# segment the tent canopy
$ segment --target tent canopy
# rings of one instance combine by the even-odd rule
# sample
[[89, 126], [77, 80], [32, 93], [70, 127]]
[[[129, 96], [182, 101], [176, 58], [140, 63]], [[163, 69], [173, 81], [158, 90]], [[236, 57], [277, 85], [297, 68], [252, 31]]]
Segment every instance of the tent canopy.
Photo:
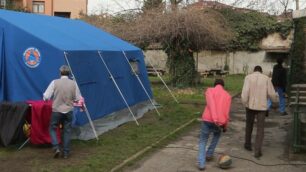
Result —
[[[75, 79], [86, 102], [88, 110], [93, 120], [98, 119], [112, 113], [127, 108], [121, 98], [103, 64], [98, 52], [99, 51], [110, 69], [129, 105], [132, 106], [144, 101], [149, 100], [131, 69], [130, 62], [136, 67], [140, 78], [146, 89], [152, 98], [152, 93], [150, 87], [145, 66], [143, 53], [140, 49], [110, 34], [81, 21], [49, 16], [0, 10], [0, 101], [10, 101], [14, 102], [18, 101], [37, 100], [42, 99], [42, 95], [50, 82], [59, 77], [59, 67], [64, 64], [69, 64], [75, 77]], [[78, 113], [76, 121], [76, 125], [82, 125], [88, 122], [86, 117], [83, 113]]]

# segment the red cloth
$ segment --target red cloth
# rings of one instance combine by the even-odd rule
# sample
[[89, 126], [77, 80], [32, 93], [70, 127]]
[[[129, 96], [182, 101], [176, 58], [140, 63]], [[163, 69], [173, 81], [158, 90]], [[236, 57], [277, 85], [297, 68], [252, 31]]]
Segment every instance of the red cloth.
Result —
[[202, 115], [202, 120], [205, 121], [214, 123], [219, 126], [223, 126], [226, 127], [228, 123], [229, 119], [229, 115], [231, 103], [231, 97], [229, 93], [223, 89], [223, 87], [219, 85], [215, 86], [217, 87], [212, 88], [208, 88], [205, 94], [206, 98], [206, 104], [207, 104], [204, 111]]
[[[41, 101], [27, 101], [27, 103], [31, 105], [31, 127], [30, 140], [32, 144], [49, 144], [51, 143], [51, 139], [49, 131], [52, 109], [52, 101], [45, 101], [39, 100]], [[57, 132], [58, 138], [59, 142], [60, 140], [60, 132], [59, 128]]]

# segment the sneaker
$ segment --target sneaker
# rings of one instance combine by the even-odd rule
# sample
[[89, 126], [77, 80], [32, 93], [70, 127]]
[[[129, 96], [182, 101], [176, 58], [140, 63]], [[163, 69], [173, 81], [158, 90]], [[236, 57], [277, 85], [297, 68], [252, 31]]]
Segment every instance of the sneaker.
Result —
[[248, 151], [252, 151], [252, 147], [248, 146], [244, 146], [244, 148]]
[[55, 155], [52, 157], [57, 158], [59, 157], [61, 152], [60, 151], [59, 149], [55, 149], [54, 154]]
[[68, 159], [69, 155], [68, 157], [68, 154], [64, 154], [63, 157], [64, 159]]
[[289, 114], [287, 112], [283, 112], [282, 111], [281, 116], [285, 116]]
[[256, 153], [255, 152], [254, 157], [258, 159], [262, 156], [262, 153], [260, 152]]
[[205, 167], [198, 167], [199, 171], [204, 171], [205, 169]]
[[213, 160], [213, 156], [207, 156], [206, 159], [206, 161], [210, 161]]
[[267, 110], [265, 116], [268, 117], [269, 115], [269, 110]]

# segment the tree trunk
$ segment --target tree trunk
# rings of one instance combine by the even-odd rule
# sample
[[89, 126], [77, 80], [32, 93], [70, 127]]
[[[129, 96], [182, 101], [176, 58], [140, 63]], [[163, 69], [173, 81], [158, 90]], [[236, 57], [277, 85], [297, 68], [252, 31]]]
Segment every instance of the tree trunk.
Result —
[[167, 63], [167, 65], [169, 69], [170, 79], [173, 86], [184, 87], [189, 86], [193, 86], [196, 77], [195, 62], [194, 57], [193, 59], [193, 54], [188, 48], [184, 48], [179, 46], [176, 46], [168, 49], [166, 52], [168, 56]]

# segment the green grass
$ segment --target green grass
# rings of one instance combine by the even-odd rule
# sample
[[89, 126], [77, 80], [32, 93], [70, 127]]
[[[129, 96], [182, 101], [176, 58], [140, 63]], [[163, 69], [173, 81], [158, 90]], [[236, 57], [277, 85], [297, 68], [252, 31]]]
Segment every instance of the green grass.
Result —
[[[57, 170], [70, 172], [71, 171], [109, 171], [114, 167], [119, 164], [132, 155], [155, 142], [159, 140], [163, 137], [183, 124], [195, 118], [199, 117], [204, 107], [204, 102], [203, 91], [208, 87], [212, 86], [214, 79], [212, 78], [206, 78], [203, 83], [194, 88], [177, 89], [171, 88], [179, 100], [182, 104], [175, 103], [165, 87], [155, 78], [150, 78], [152, 82], [152, 87], [156, 101], [161, 105], [160, 111], [162, 116], [160, 118], [154, 110], [147, 113], [139, 120], [140, 126], [138, 126], [133, 122], [127, 123], [100, 136], [100, 141], [98, 142], [94, 140], [88, 141], [84, 141], [74, 140], [72, 143], [72, 149], [73, 153], [67, 164], [65, 161], [49, 161], [37, 159], [32, 160], [30, 165], [33, 166], [33, 171], [57, 171]], [[243, 76], [239, 75], [233, 75], [225, 78], [226, 87], [231, 93], [233, 95], [241, 91]], [[166, 144], [177, 137], [185, 131], [181, 131], [161, 143]], [[9, 156], [7, 151], [0, 147], [0, 159], [5, 158], [5, 156]]]

